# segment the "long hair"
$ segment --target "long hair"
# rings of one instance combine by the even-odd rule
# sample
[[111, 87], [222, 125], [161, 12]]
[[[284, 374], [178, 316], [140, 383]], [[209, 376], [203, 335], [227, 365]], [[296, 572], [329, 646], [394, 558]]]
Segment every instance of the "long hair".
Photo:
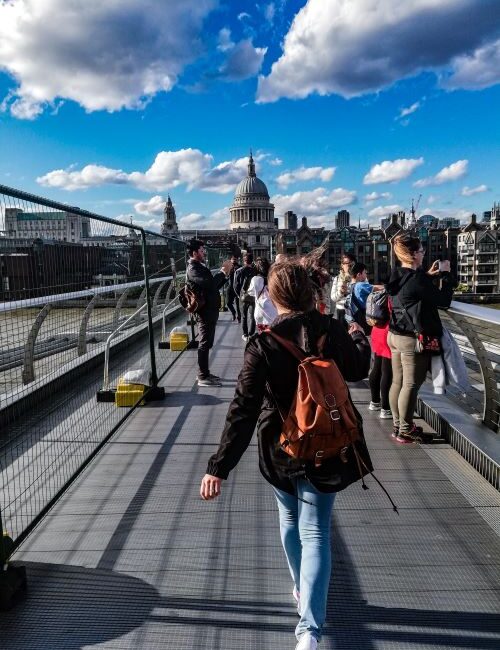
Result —
[[307, 270], [298, 262], [287, 261], [279, 264], [273, 264], [269, 272], [268, 281], [269, 292], [271, 300], [276, 304], [290, 311], [297, 312], [305, 312], [314, 308], [314, 289]]
[[414, 254], [420, 250], [421, 246], [421, 241], [418, 237], [414, 236], [409, 233], [404, 233], [395, 237], [393, 247], [394, 245], [394, 252], [399, 261], [405, 264], [412, 265], [414, 261]]

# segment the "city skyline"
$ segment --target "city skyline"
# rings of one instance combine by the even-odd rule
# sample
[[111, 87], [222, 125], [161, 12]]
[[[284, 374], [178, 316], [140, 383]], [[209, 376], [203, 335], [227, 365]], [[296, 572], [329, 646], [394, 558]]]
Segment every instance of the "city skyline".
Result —
[[[412, 0], [402, 5], [394, 0], [296, 0], [255, 3], [208, 0], [187, 0], [167, 5], [156, 0], [81, 5], [74, 0], [24, 0], [0, 5], [0, 182], [118, 219], [133, 216], [135, 222], [156, 229], [161, 225], [167, 193], [172, 197], [180, 229], [227, 228], [234, 189], [246, 173], [249, 151], [252, 147], [258, 175], [267, 185], [277, 218], [289, 210], [308, 217], [310, 225], [332, 228], [338, 210], [349, 209], [352, 223], [375, 224], [392, 212], [408, 209], [421, 196], [418, 212], [468, 221], [473, 211], [480, 215], [500, 199], [499, 125], [500, 73], [500, 4], [489, 0]], [[52, 31], [48, 17], [58, 14], [64, 26], [60, 34]]]

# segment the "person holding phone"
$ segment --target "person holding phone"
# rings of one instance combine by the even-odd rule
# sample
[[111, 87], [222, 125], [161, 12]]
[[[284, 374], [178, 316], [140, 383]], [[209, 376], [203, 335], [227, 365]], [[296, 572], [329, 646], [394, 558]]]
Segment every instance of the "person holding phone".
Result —
[[[390, 407], [394, 421], [393, 437], [400, 443], [412, 443], [422, 438], [422, 428], [416, 426], [413, 420], [418, 392], [425, 379], [433, 353], [439, 352], [440, 340], [443, 331], [438, 309], [449, 307], [452, 299], [454, 283], [450, 273], [450, 262], [435, 260], [427, 272], [421, 268], [426, 251], [419, 238], [408, 232], [396, 237], [394, 241], [394, 252], [402, 266], [393, 270], [387, 289], [391, 299], [392, 307], [387, 341], [392, 355], [393, 378], [389, 396]], [[436, 278], [440, 280], [439, 287], [435, 282]]]

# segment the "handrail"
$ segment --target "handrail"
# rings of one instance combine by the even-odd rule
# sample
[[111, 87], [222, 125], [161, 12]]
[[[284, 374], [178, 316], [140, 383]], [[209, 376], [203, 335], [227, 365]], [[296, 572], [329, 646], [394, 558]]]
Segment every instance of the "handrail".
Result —
[[493, 325], [500, 325], [500, 310], [493, 309], [473, 304], [458, 302], [460, 301], [452, 301], [449, 310], [452, 313], [486, 322]]
[[[128, 288], [143, 286], [145, 282], [143, 278], [142, 280], [114, 285], [109, 285], [102, 287], [95, 287], [91, 289], [39, 297], [0, 303], [0, 313], [36, 306], [42, 304], [57, 302], [65, 300], [69, 300], [101, 294], [113, 292]], [[171, 279], [173, 275], [149, 279], [150, 284], [155, 284], [159, 282]]]
[[[136, 318], [138, 314], [146, 308], [147, 304], [144, 303], [132, 314], [111, 333], [106, 341], [105, 347], [104, 366], [104, 371], [103, 390], [108, 392], [109, 388], [109, 360], [110, 348], [111, 342], [115, 335], [119, 333], [129, 322]], [[165, 315], [165, 311], [169, 305], [173, 303], [177, 299], [177, 295], [165, 308], [163, 315]]]

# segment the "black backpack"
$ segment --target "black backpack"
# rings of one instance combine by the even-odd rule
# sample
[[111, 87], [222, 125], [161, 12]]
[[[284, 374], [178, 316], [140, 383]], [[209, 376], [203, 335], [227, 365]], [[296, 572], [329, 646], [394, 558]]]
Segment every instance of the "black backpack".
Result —
[[390, 318], [389, 299], [389, 295], [385, 289], [377, 291], [373, 291], [367, 296], [365, 316], [367, 324], [371, 326], [376, 326], [383, 327], [389, 323]]

